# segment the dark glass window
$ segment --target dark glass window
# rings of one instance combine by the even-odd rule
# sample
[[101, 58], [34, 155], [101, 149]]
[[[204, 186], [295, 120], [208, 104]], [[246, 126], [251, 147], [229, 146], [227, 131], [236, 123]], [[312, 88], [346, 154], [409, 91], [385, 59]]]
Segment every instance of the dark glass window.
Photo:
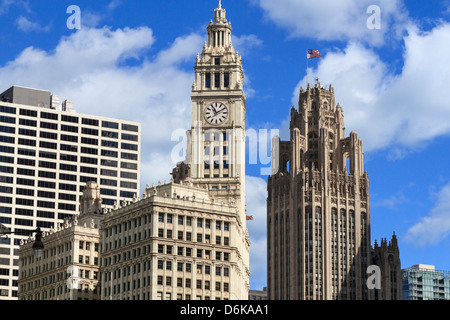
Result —
[[15, 118], [11, 117], [4, 116], [0, 116], [0, 122], [7, 123], [15, 124]]
[[98, 136], [98, 130], [94, 129], [86, 128], [82, 128], [82, 133], [85, 134], [91, 135]]
[[56, 163], [44, 161], [39, 161], [39, 167], [41, 168], [45, 168], [56, 169]]
[[40, 141], [39, 145], [41, 148], [56, 149], [57, 149], [57, 144], [55, 143], [44, 141]]
[[0, 136], [0, 143], [9, 143], [13, 144], [15, 143], [15, 139], [14, 137], [4, 136]]
[[84, 163], [92, 164], [96, 164], [98, 163], [98, 159], [96, 158], [85, 157], [81, 157], [81, 162]]
[[122, 152], [121, 154], [121, 158], [124, 159], [134, 160], [138, 160], [138, 155], [136, 154], [126, 153]]
[[15, 133], [15, 129], [14, 127], [2, 126], [4, 125], [0, 126], [0, 132], [9, 133], [14, 134]]
[[41, 128], [44, 128], [54, 130], [58, 130], [58, 126], [57, 123], [43, 122], [41, 122], [40, 125]]
[[36, 152], [35, 150], [25, 149], [19, 148], [17, 151], [18, 154], [26, 156], [30, 156], [34, 157], [36, 156]]
[[33, 110], [25, 109], [20, 109], [20, 115], [30, 116], [33, 117], [37, 117], [37, 111]]
[[71, 132], [78, 133], [78, 127], [67, 125], [61, 125], [61, 129], [62, 131]]
[[211, 88], [211, 75], [210, 73], [206, 73], [205, 76], [205, 88]]
[[97, 155], [98, 153], [98, 149], [83, 147], [81, 147], [81, 153], [90, 154]]
[[90, 125], [93, 126], [97, 126], [99, 125], [99, 121], [94, 119], [84, 118], [82, 118], [82, 124]]
[[102, 127], [117, 129], [119, 128], [119, 127], [118, 123], [107, 121], [102, 121]]
[[128, 134], [124, 134], [123, 132], [122, 137], [123, 140], [136, 141], [137, 143], [138, 139], [138, 136], [136, 135]]
[[32, 136], [35, 137], [37, 135], [36, 130], [32, 130], [28, 129], [19, 128], [19, 134], [22, 135]]
[[214, 84], [215, 88], [220, 88], [220, 73], [214, 73]]
[[224, 87], [227, 88], [229, 87], [230, 74], [228, 73], [224, 73]]
[[118, 136], [118, 132], [108, 131], [102, 130], [102, 137], [114, 138], [117, 139], [119, 135]]
[[126, 143], [122, 143], [121, 146], [122, 149], [130, 150], [134, 151], [138, 151], [138, 145], [130, 144]]
[[76, 155], [60, 154], [60, 160], [66, 161], [77, 162], [77, 158], [78, 159]]
[[[56, 153], [52, 152], [40, 151], [39, 153], [39, 157], [44, 158], [53, 159], [57, 159], [57, 157]], [[61, 153], [61, 157], [63, 156]]]
[[4, 106], [0, 106], [0, 112], [5, 113], [16, 114], [16, 108], [12, 107]]
[[23, 138], [19, 138], [18, 142], [20, 145], [35, 146], [36, 146], [36, 140], [25, 139]]
[[34, 196], [34, 190], [29, 189], [17, 188], [16, 189], [16, 194], [20, 195], [33, 196]]
[[41, 112], [41, 118], [49, 119], [54, 120], [58, 120], [58, 114], [56, 113]]
[[53, 140], [57, 140], [57, 134], [55, 133], [53, 133], [41, 131], [40, 133], [40, 137], [42, 138], [53, 139]]
[[62, 115], [61, 120], [65, 122], [69, 122], [78, 123], [79, 119], [78, 117], [70, 116], [66, 115]]
[[95, 139], [82, 137], [81, 139], [81, 143], [86, 144], [94, 145], [98, 145], [98, 139]]
[[122, 124], [122, 130], [130, 131], [134, 132], [138, 132], [139, 130], [138, 126], [134, 125], [124, 124]]

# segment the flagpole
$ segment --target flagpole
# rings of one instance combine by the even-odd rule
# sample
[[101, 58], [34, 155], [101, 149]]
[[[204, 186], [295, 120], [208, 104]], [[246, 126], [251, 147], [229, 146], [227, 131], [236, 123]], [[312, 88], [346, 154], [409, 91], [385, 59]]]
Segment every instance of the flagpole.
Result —
[[306, 74], [306, 79], [305, 90], [307, 89], [308, 79], [308, 64], [309, 66], [308, 62], [309, 58], [308, 60], [308, 51], [307, 49], [307, 54], [306, 63], [307, 61], [306, 65], [307, 63]]

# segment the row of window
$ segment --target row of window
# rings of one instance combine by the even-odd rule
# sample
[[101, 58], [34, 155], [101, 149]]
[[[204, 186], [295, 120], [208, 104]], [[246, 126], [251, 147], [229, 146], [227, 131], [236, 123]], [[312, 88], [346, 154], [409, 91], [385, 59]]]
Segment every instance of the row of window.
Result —
[[[35, 186], [35, 180], [22, 178], [16, 178], [16, 184], [19, 185], [31, 186]], [[74, 175], [59, 173], [59, 180], [71, 181], [76, 182], [78, 176]], [[137, 183], [128, 181], [120, 181], [120, 187], [128, 189], [137, 189]], [[100, 185], [104, 185], [113, 186], [117, 187], [118, 184], [116, 180], [104, 179], [100, 179]], [[97, 177], [80, 176], [79, 182], [83, 183], [90, 182], [98, 182]], [[55, 173], [39, 171], [39, 177], [54, 179], [56, 179], [56, 175]], [[13, 184], [13, 177], [5, 176], [0, 176], [0, 183]], [[81, 188], [85, 186], [80, 186]], [[127, 178], [128, 176], [124, 177]]]
[[[192, 224], [193, 218], [188, 216], [178, 215], [177, 220], [177, 224], [180, 225], [192, 226]], [[197, 226], [202, 228], [203, 226], [207, 229], [211, 229], [212, 219], [195, 218]], [[173, 222], [173, 214], [158, 213], [158, 222], [165, 222], [168, 224], [172, 224]], [[228, 222], [219, 221], [215, 221], [215, 226], [216, 230], [222, 230], [222, 225], [224, 231], [229, 231], [229, 229], [230, 223]]]
[[[98, 127], [100, 124], [100, 120], [89, 118], [81, 117], [81, 124]], [[38, 117], [38, 113], [36, 110], [20, 108], [19, 114], [29, 117]], [[46, 119], [55, 120], [59, 120], [59, 114], [41, 111], [40, 113], [40, 117]], [[119, 129], [119, 123], [116, 122], [103, 120], [100, 125], [105, 128]], [[79, 123], [79, 116], [61, 115], [61, 121], [64, 122]], [[126, 131], [137, 132], [139, 131], [139, 127], [136, 125], [122, 123], [121, 129]], [[2, 105], [0, 105], [0, 113], [16, 114], [16, 108]]]

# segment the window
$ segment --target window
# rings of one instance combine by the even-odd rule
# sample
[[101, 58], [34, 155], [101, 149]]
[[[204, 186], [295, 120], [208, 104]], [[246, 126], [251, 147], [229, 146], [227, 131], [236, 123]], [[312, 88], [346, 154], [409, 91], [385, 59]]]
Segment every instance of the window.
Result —
[[91, 164], [95, 164], [95, 166], [98, 162], [98, 159], [96, 158], [85, 157], [81, 157], [81, 162], [84, 163]]
[[97, 155], [98, 153], [98, 149], [85, 147], [81, 147], [81, 153], [90, 154]]
[[101, 145], [104, 147], [114, 148], [118, 148], [118, 142], [112, 141], [102, 140]]
[[98, 139], [95, 139], [82, 137], [81, 139], [81, 143], [86, 144], [94, 145], [98, 145]]
[[55, 113], [41, 112], [41, 118], [43, 118], [53, 120], [58, 120], [58, 114]]
[[82, 118], [82, 124], [90, 125], [93, 126], [97, 126], [99, 125], [99, 121], [94, 119]]
[[40, 125], [41, 128], [51, 129], [52, 130], [56, 130], [58, 129], [58, 125], [55, 123], [45, 122], [41, 122]]
[[206, 73], [205, 76], [205, 88], [211, 88], [211, 75], [210, 73]]
[[122, 140], [134, 141], [137, 142], [138, 140], [138, 136], [136, 135], [131, 134], [127, 134], [123, 133], [122, 136]]
[[214, 73], [214, 87], [216, 88], [220, 88], [220, 73]]
[[94, 129], [86, 128], [82, 128], [82, 133], [85, 134], [96, 136], [98, 136], [98, 130]]
[[19, 119], [19, 124], [21, 125], [35, 127], [37, 126], [37, 121], [35, 120], [23, 119]]
[[[19, 134], [22, 135], [31, 136], [35, 137], [36, 135], [36, 130], [32, 130], [28, 129], [19, 128]], [[3, 128], [7, 128], [9, 127], [5, 127]], [[13, 133], [15, 132], [11, 132], [9, 133]], [[13, 127], [12, 129], [14, 129]]]
[[78, 127], [67, 125], [61, 125], [61, 131], [71, 132], [76, 133], [78, 133]]
[[138, 160], [138, 155], [136, 154], [126, 153], [122, 152], [121, 154], [121, 158], [123, 159], [134, 160]]
[[[137, 170], [137, 164], [135, 163], [121, 162], [121, 168], [124, 169]], [[118, 163], [114, 161], [116, 164]], [[118, 165], [114, 166], [117, 167], [117, 166]]]
[[15, 143], [15, 139], [14, 137], [4, 136], [0, 136], [0, 142], [4, 143], [8, 143], [13, 144]]
[[61, 120], [65, 122], [79, 123], [77, 122], [79, 122], [79, 118], [74, 116], [62, 115]]
[[109, 131], [102, 130], [102, 137], [113, 138], [118, 139], [118, 135], [119, 136], [117, 132]]
[[117, 158], [118, 156], [118, 152], [116, 151], [105, 150], [101, 150], [101, 154], [102, 156], [111, 157]]
[[[138, 145], [130, 144], [126, 143], [122, 143], [121, 146], [122, 149], [130, 150], [134, 151], [138, 151]], [[117, 147], [117, 144], [115, 144], [115, 147]]]
[[39, 145], [41, 148], [56, 149], [57, 149], [57, 144], [55, 143], [44, 141], [40, 141]]
[[42, 151], [39, 152], [39, 157], [44, 158], [53, 159], [57, 159], [56, 153], [52, 152]]
[[16, 108], [12, 107], [2, 106], [0, 106], [0, 112], [5, 113], [16, 114]]
[[102, 121], [102, 127], [116, 129], [120, 128], [119, 127], [118, 123], [114, 122], [106, 121]]
[[134, 125], [124, 124], [122, 124], [122, 130], [136, 132], [140, 131], [139, 130], [138, 126]]
[[227, 88], [229, 87], [230, 74], [227, 72], [225, 73], [224, 74], [224, 87]]
[[66, 161], [77, 162], [78, 157], [75, 155], [60, 154], [60, 160]]

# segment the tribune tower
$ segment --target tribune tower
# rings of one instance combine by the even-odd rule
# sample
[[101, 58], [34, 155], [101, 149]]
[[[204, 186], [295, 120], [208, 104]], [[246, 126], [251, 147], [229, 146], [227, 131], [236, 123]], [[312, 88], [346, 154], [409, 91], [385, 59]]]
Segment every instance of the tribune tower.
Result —
[[293, 106], [291, 110], [290, 133], [290, 141], [281, 141], [275, 138], [276, 153], [272, 151], [273, 164], [278, 164], [268, 182], [268, 197], [267, 201], [268, 217], [268, 293], [270, 299], [319, 300], [346, 299], [353, 300], [367, 299], [366, 272], [371, 257], [370, 238], [370, 208], [368, 175], [364, 168], [362, 141], [354, 131], [346, 138], [343, 110], [335, 101], [334, 88], [324, 89], [319, 82], [312, 89], [308, 83], [307, 90], [300, 89], [298, 112]]

